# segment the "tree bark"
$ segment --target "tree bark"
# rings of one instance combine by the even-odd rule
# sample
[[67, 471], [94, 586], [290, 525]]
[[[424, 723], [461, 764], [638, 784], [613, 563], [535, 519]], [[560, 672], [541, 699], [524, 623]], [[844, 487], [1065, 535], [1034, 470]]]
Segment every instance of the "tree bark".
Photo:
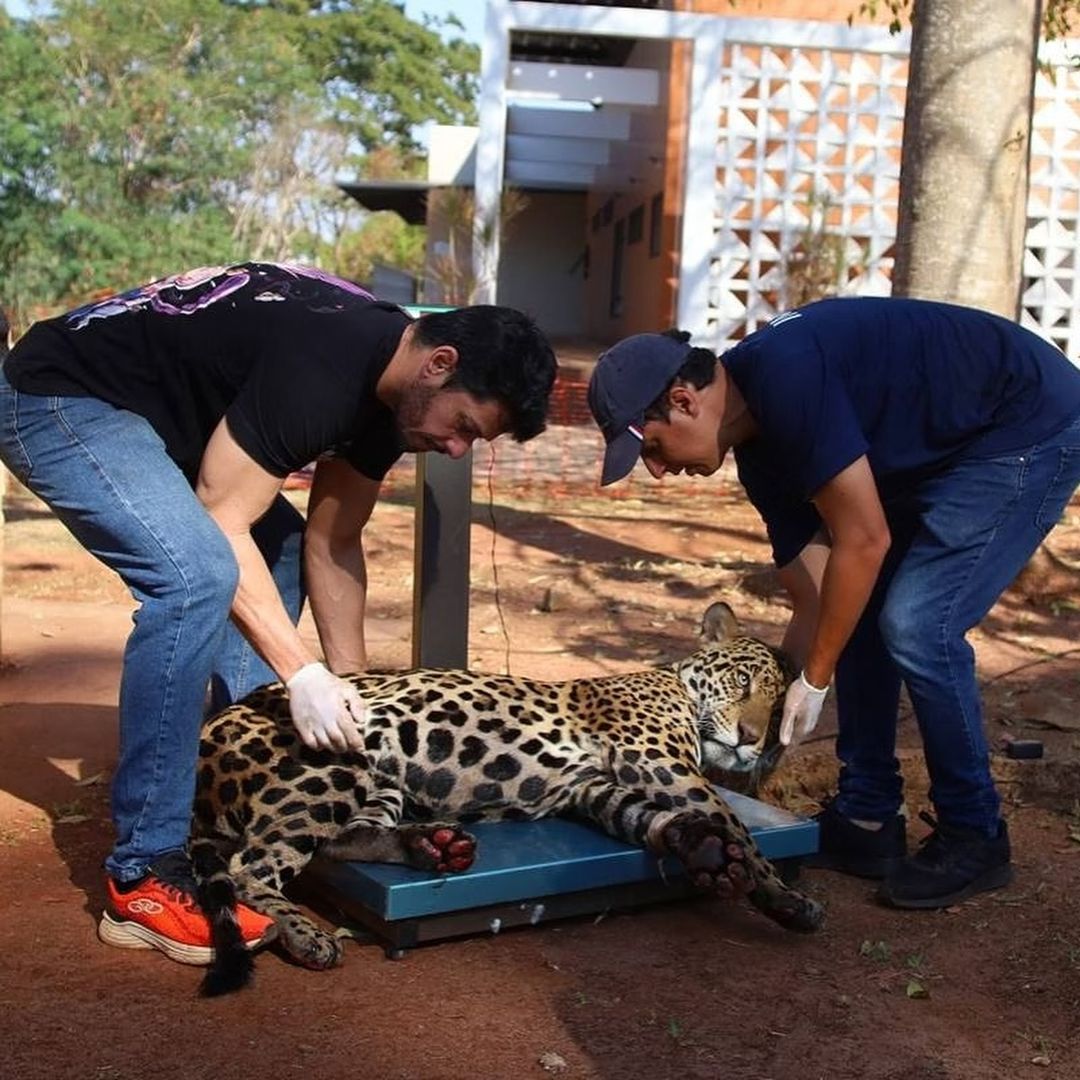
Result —
[[1041, 9], [1040, 0], [915, 0], [900, 181], [898, 230], [893, 294], [951, 301], [994, 311], [1013, 319], [1018, 316], [1025, 232], [1031, 116]]

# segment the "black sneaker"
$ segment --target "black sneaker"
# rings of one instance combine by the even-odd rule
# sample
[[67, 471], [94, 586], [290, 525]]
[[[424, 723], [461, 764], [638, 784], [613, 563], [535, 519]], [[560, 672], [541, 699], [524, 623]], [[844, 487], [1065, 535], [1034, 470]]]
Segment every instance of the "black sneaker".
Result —
[[918, 852], [908, 858], [882, 882], [878, 892], [879, 901], [894, 907], [908, 909], [930, 909], [950, 906], [978, 893], [1003, 887], [1012, 881], [1012, 873], [1009, 837], [1005, 820], [999, 821], [998, 836], [991, 838], [978, 831], [939, 824], [930, 814], [921, 815], [934, 829], [923, 841]]
[[863, 878], [881, 879], [900, 866], [906, 855], [906, 823], [904, 817], [898, 814], [885, 821], [880, 829], [872, 830], [861, 827], [837, 811], [831, 799], [814, 818], [819, 827], [819, 850], [804, 860], [804, 866], [828, 869]]
[[114, 882], [115, 891], [120, 895], [138, 888], [146, 877], [155, 877], [161, 882], [193, 896], [196, 891], [196, 883], [191, 863], [186, 851], [181, 849], [170, 851], [158, 856], [153, 862], [148, 865], [143, 877], [127, 883]]

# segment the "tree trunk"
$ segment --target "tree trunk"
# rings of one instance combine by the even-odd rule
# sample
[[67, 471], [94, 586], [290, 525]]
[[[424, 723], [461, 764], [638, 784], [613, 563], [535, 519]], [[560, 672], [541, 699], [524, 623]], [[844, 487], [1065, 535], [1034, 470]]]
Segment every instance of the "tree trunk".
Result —
[[[950, 301], [990, 310], [1015, 320], [1019, 315], [1025, 235], [1031, 119], [1042, 8], [1041, 0], [915, 0], [901, 167], [898, 228], [893, 294]], [[1014, 585], [1023, 595], [1042, 599], [1073, 588], [1072, 574], [1042, 544]]]
[[950, 301], [987, 309], [1014, 319], [1018, 315], [1026, 218], [1030, 132], [1034, 78], [1040, 23], [1040, 0], [915, 0], [901, 168], [897, 246], [893, 294]]

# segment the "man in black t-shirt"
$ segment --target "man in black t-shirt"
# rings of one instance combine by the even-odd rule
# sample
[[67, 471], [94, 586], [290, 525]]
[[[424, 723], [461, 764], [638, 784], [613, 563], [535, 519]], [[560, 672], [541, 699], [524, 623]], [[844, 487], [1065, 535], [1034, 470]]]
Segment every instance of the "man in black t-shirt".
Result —
[[[552, 349], [531, 319], [511, 309], [483, 305], [412, 318], [353, 284], [300, 265], [245, 263], [197, 270], [167, 278], [34, 325], [0, 367], [0, 457], [17, 478], [48, 503], [80, 543], [120, 575], [139, 603], [125, 653], [120, 692], [120, 756], [111, 791], [117, 842], [107, 861], [109, 904], [98, 933], [110, 945], [156, 949], [184, 962], [210, 962], [209, 926], [193, 901], [187, 839], [200, 729], [208, 685], [215, 710], [275, 677], [287, 683], [293, 722], [307, 747], [341, 751], [362, 748], [363, 701], [339, 673], [364, 669], [365, 562], [360, 538], [387, 470], [403, 452], [432, 451], [458, 458], [476, 441], [509, 432], [520, 442], [541, 433], [556, 369]], [[306, 520], [280, 495], [286, 475], [317, 460]], [[313, 657], [295, 627], [308, 595], [326, 663]], [[241, 931], [252, 948], [269, 935], [271, 920], [242, 908]]]

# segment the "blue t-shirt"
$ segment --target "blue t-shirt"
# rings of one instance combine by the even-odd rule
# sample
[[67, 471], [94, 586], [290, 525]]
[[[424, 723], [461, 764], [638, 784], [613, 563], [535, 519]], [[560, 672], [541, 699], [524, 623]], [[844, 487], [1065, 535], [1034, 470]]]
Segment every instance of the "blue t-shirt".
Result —
[[1007, 319], [975, 309], [928, 301], [893, 298], [846, 298], [821, 301], [781, 315], [727, 352], [720, 360], [743, 396], [759, 429], [756, 437], [734, 449], [739, 478], [766, 523], [776, 565], [783, 566], [797, 555], [822, 524], [810, 499], [820, 487], [865, 453], [884, 500], [963, 458], [996, 456], [1029, 447], [1057, 433], [1080, 413], [1080, 373], [1058, 349]]

